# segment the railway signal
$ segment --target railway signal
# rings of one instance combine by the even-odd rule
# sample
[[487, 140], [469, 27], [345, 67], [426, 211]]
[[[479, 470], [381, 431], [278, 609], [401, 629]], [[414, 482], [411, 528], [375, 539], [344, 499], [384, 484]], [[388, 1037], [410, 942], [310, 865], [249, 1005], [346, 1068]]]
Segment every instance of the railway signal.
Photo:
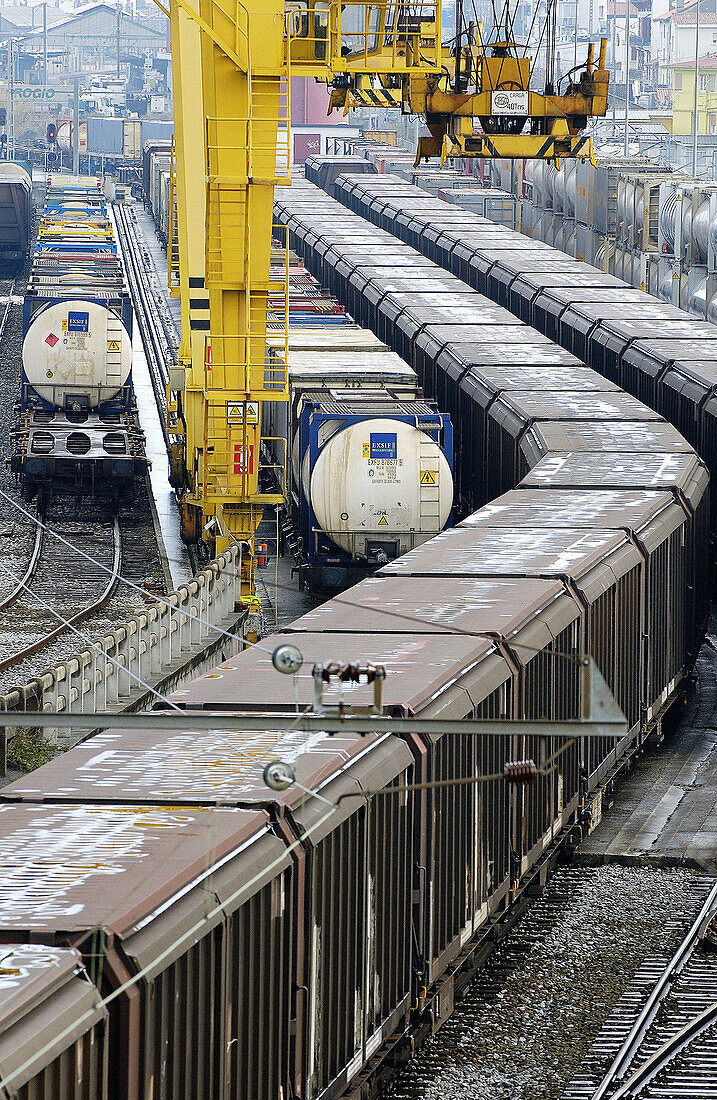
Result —
[[46, 136], [46, 140], [48, 144], [55, 144], [57, 140], [57, 123], [50, 123], [47, 125]]

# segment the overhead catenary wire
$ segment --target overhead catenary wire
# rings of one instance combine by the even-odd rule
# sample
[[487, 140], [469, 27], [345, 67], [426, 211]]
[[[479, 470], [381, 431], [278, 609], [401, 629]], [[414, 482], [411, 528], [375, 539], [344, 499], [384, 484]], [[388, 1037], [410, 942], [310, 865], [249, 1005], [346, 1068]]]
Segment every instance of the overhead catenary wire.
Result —
[[[77, 1028], [94, 1020], [98, 1008], [107, 1008], [115, 1001], [146, 978], [185, 945], [190, 946], [202, 937], [202, 929], [209, 930], [216, 918], [223, 919], [242, 895], [251, 895], [253, 888], [281, 867], [286, 857], [305, 844], [335, 814], [339, 812], [342, 796], [333, 803], [317, 792], [309, 792], [328, 805], [327, 812], [302, 832], [302, 836], [290, 842], [279, 856], [255, 873], [251, 879], [219, 902], [191, 926], [176, 936], [155, 958], [83, 1013], [43, 1047], [34, 1051], [27, 1060], [4, 1077], [0, 1077], [0, 1086], [8, 1089], [19, 1081], [40, 1055], [47, 1053], [59, 1043], [77, 1033]], [[491, 781], [504, 777], [498, 773], [482, 777], [465, 777], [423, 785], [419, 784], [405, 785], [406, 790], [423, 789], [427, 786], [439, 787]], [[356, 792], [350, 796], [367, 799], [375, 794], [402, 793], [401, 785], [392, 788], [388, 787], [377, 791]], [[209, 877], [220, 867], [218, 862], [207, 871]], [[235, 853], [233, 849], [224, 859], [232, 859]], [[561, 748], [560, 752], [566, 751], [567, 745]], [[299, 784], [300, 790], [308, 790]]]
[[[432, 780], [421, 783], [399, 785], [354, 792], [344, 792], [336, 801], [337, 805], [346, 799], [362, 797], [366, 799], [373, 797], [388, 796], [418, 791], [472, 785], [483, 783], [499, 781], [506, 779], [505, 771], [473, 776], [455, 777], [442, 780]], [[536, 776], [546, 776], [552, 773], [554, 763], [576, 743], [572, 741], [568, 741], [542, 763], [540, 767], [536, 768]]]
[[[149, 590], [127, 578], [120, 576], [117, 582], [125, 585], [138, 594], [164, 606], [170, 610], [231, 640], [236, 642], [236, 635], [213, 623], [185, 609], [172, 604], [169, 599]], [[112, 573], [111, 569], [36, 517], [0, 488], [0, 497], [5, 499], [25, 517], [42, 526], [44, 532], [75, 552], [86, 561], [102, 571]], [[242, 639], [243, 643], [249, 647], [255, 647], [269, 655], [273, 652], [259, 643]]]
[[[120, 672], [124, 672], [141, 687], [174, 711], [184, 715], [185, 711], [167, 696], [156, 689], [136, 673], [108, 654], [87, 636], [40, 597], [27, 585], [22, 585], [73, 633], [83, 640], [89, 647], [96, 650]], [[259, 758], [256, 753], [250, 754], [235, 747], [234, 754], [244, 760], [253, 767], [259, 767], [262, 762], [268, 762], [274, 757], [268, 750]], [[304, 714], [299, 711], [293, 720], [282, 726], [278, 717], [276, 724], [282, 727], [277, 732], [285, 736], [297, 728]], [[317, 791], [306, 787], [294, 779], [294, 784], [309, 797], [315, 797], [324, 802], [328, 801]], [[301, 755], [304, 746], [298, 745], [298, 755]], [[151, 724], [151, 713], [148, 717], [148, 724]], [[0, 711], [0, 726], [2, 723], [2, 716]], [[201, 726], [200, 715], [197, 725]], [[311, 732], [307, 731], [307, 741]], [[106, 728], [111, 728], [111, 724]]]
[[[163, 605], [172, 611], [213, 631], [235, 642], [237, 639], [236, 635], [184, 609], [173, 605], [168, 599], [146, 589], [127, 578], [119, 576], [118, 583], [125, 584], [140, 595]], [[93, 557], [49, 526], [44, 525], [46, 533], [57, 539], [64, 545], [73, 550], [90, 563], [104, 572], [113, 572], [110, 568]], [[440, 625], [436, 621], [381, 608], [376, 608], [374, 613], [390, 615], [391, 617], [434, 627]], [[440, 633], [459, 635], [495, 641], [500, 637], [495, 631], [473, 631], [457, 627]], [[0, 497], [4, 497], [25, 516], [36, 522], [40, 521], [0, 488]], [[242, 638], [242, 644], [271, 656], [274, 650], [258, 642], [253, 642]], [[580, 655], [554, 650], [548, 655], [562, 657], [574, 663], [579, 662]], [[511, 644], [524, 649], [529, 652], [544, 653], [543, 649], [523, 643], [516, 642]], [[334, 596], [333, 600], [360, 609], [361, 605], [342, 596]], [[273, 587], [278, 590], [294, 591], [293, 587], [273, 582], [267, 583], [267, 587]], [[239, 578], [241, 574], [234, 572], [234, 578]]]

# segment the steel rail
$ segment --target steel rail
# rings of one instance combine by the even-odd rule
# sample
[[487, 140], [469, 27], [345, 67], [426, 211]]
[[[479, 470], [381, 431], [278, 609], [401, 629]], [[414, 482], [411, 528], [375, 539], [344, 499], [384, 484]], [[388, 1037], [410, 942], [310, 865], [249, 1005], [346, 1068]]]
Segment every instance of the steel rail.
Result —
[[710, 891], [698, 915], [677, 950], [657, 981], [640, 1013], [597, 1089], [593, 1092], [591, 1100], [601, 1100], [609, 1094], [615, 1096], [621, 1093], [609, 1093], [623, 1080], [641, 1045], [648, 1029], [653, 1022], [665, 998], [671, 990], [674, 979], [679, 975], [689, 959], [700, 937], [705, 918], [717, 909], [717, 883]]
[[0, 325], [0, 339], [2, 339], [8, 319], [10, 309], [13, 302], [13, 294], [15, 287], [15, 280], [13, 280], [9, 290], [7, 300]]
[[[166, 357], [174, 357], [164, 326], [159, 327], [157, 315], [147, 283], [146, 272], [141, 269], [138, 255], [139, 245], [130, 227], [127, 213], [120, 204], [114, 204], [113, 210], [135, 312], [149, 369], [150, 379], [160, 415], [160, 423], [165, 442], [169, 447], [171, 440], [166, 425], [166, 388], [170, 380], [166, 365]], [[164, 341], [159, 332], [163, 331]]]
[[[29, 563], [24, 575], [8, 595], [0, 599], [0, 610], [7, 608], [16, 601], [25, 589], [35, 573], [43, 545], [44, 531], [44, 518], [43, 514], [38, 514], [34, 545]], [[0, 324], [0, 341], [4, 335], [13, 299], [13, 294], [15, 287], [14, 279], [9, 290], [6, 304]]]
[[717, 1022], [717, 1001], [685, 1025], [650, 1056], [612, 1096], [610, 1100], [627, 1100], [640, 1095], [648, 1084], [677, 1057], [680, 1053], [702, 1034], [714, 1027]]
[[104, 606], [110, 598], [119, 579], [122, 557], [122, 548], [119, 521], [115, 516], [113, 527], [113, 557], [112, 572], [107, 583], [99, 597], [90, 604], [63, 621], [56, 627], [31, 644], [0, 661], [0, 670], [5, 670], [27, 657], [39, 651], [66, 631], [84, 620]]
[[12, 605], [27, 588], [36, 571], [43, 545], [45, 528], [44, 517], [39, 513], [37, 520], [34, 545], [31, 557], [25, 573], [9, 594], [0, 600], [0, 611]]

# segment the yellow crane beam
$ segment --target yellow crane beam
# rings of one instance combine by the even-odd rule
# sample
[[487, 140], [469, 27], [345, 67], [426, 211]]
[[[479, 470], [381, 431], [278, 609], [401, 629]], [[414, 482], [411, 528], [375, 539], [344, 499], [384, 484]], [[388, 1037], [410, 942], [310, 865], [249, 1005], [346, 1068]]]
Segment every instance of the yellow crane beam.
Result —
[[[285, 283], [270, 278], [273, 186], [290, 182], [290, 74], [310, 75], [331, 84], [331, 107], [349, 107], [375, 102], [426, 115], [431, 136], [422, 140], [417, 156], [590, 156], [589, 141], [578, 133], [589, 115], [604, 113], [607, 97], [604, 41], [596, 68], [591, 48], [585, 69], [562, 96], [529, 90], [530, 62], [508, 42], [488, 49], [473, 43], [474, 31], [453, 52], [440, 44], [441, 0], [286, 0], [207, 0], [171, 0], [169, 14], [174, 76], [176, 175], [176, 244], [172, 233], [171, 280], [181, 299], [182, 333], [178, 367], [170, 379], [168, 424], [176, 439], [171, 453], [172, 481], [181, 493], [182, 534], [188, 542], [208, 542], [217, 553], [235, 541], [243, 546], [243, 591], [252, 592], [253, 540], [265, 505], [284, 502], [283, 484], [271, 485], [262, 476], [262, 411], [264, 403], [288, 400], [287, 345], [272, 332], [271, 349], [267, 345], [268, 296], [289, 295]], [[481, 119], [482, 133], [472, 130], [475, 116]]]
[[268, 294], [278, 288], [269, 280], [274, 184], [289, 180], [288, 78], [284, 55], [284, 15], [281, 0], [258, 0], [250, 12], [240, 3], [219, 4], [216, 0], [175, 0], [170, 9], [175, 85], [176, 188], [182, 339], [179, 356], [180, 374], [172, 380], [174, 416], [172, 430], [184, 429], [175, 457], [174, 484], [182, 483], [181, 511], [183, 535], [188, 542], [209, 541], [217, 554], [234, 541], [244, 545], [243, 577], [247, 592], [251, 589], [252, 541], [265, 504], [283, 501], [283, 488], [270, 491], [260, 488], [262, 403], [288, 399], [286, 358], [272, 333], [272, 356], [268, 358], [266, 340]]

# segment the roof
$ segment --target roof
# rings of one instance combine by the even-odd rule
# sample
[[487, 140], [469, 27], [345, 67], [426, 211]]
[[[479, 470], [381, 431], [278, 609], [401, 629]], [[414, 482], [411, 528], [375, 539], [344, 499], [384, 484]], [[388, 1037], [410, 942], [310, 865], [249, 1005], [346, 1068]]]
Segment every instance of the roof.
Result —
[[[21, 29], [30, 29], [42, 27], [43, 21], [42, 4], [24, 5], [2, 4], [0, 8], [0, 20], [13, 25]], [[66, 19], [67, 13], [47, 4], [47, 25], [53, 25]]]
[[[696, 25], [697, 17], [697, 12], [683, 12], [673, 14], [673, 22], [677, 25]], [[699, 18], [701, 27], [717, 25], [717, 13], [705, 12], [701, 12]]]
[[[697, 20], [697, 12], [695, 8], [694, 12], [685, 10], [678, 12], [671, 10], [659, 16], [653, 16], [653, 22], [666, 22], [671, 20], [677, 25], [695, 25]], [[700, 11], [699, 19], [701, 27], [717, 25], [717, 13]]]
[[[47, 38], [53, 39], [73, 37], [84, 40], [85, 44], [93, 39], [115, 37], [116, 19], [116, 8], [107, 4], [93, 4], [68, 16], [63, 13], [63, 18], [53, 24]], [[165, 42], [166, 34], [163, 29], [141, 22], [122, 12], [121, 17], [121, 35], [123, 39], [142, 38], [156, 39], [158, 44]], [[98, 17], [104, 17], [111, 20], [111, 33], [94, 33], [83, 25], [89, 20]], [[20, 41], [31, 41], [43, 35], [42, 25], [33, 30]], [[0, 6], [0, 17], [4, 11]]]
[[[620, 17], [625, 15], [626, 3], [622, 0], [611, 0], [608, 4], [608, 15]], [[639, 9], [632, 3], [630, 3], [629, 13], [631, 16], [640, 14]]]
[[[698, 58], [698, 67], [700, 70], [707, 69], [717, 69], [717, 54], [708, 54]], [[664, 67], [672, 69], [694, 69], [694, 59], [687, 59], [682, 61], [673, 63]]]

